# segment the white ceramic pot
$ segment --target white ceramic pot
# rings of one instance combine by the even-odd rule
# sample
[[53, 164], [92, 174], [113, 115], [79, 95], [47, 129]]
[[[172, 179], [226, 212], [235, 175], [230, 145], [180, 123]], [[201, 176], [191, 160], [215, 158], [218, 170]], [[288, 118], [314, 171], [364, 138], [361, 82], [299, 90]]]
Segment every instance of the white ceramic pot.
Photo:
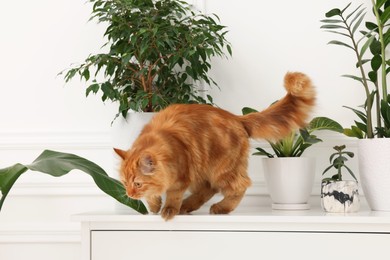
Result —
[[111, 130], [111, 134], [112, 146], [124, 150], [128, 150], [139, 135], [145, 125], [150, 122], [150, 121], [156, 113], [138, 112], [129, 112], [126, 119], [121, 116], [116, 119], [113, 123]]
[[358, 153], [359, 161], [358, 159], [359, 166], [360, 180], [365, 197], [371, 210], [378, 211], [390, 211], [390, 138], [375, 138], [373, 139], [362, 139], [358, 140]]
[[267, 158], [263, 159], [264, 173], [271, 199], [273, 203], [272, 206], [273, 209], [300, 210], [308, 209], [311, 207], [308, 203], [314, 183], [315, 169], [315, 162], [314, 158], [300, 157], [285, 157], [283, 158]]
[[331, 213], [347, 213], [358, 212], [360, 208], [360, 203], [358, 189], [358, 185], [356, 181], [333, 181], [331, 182], [323, 182], [321, 185], [321, 204], [324, 211]]

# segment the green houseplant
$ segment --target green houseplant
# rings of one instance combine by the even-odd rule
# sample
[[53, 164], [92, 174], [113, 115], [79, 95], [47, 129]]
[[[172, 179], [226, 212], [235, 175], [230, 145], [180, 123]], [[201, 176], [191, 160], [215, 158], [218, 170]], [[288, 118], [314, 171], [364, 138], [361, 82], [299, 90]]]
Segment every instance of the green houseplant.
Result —
[[[359, 138], [358, 142], [359, 170], [362, 187], [368, 203], [372, 210], [382, 210], [390, 211], [390, 169], [390, 162], [387, 157], [390, 152], [390, 97], [387, 87], [387, 76], [390, 70], [390, 62], [386, 55], [390, 40], [389, 22], [390, 16], [390, 2], [385, 0], [372, 0], [368, 10], [372, 10], [373, 18], [365, 21], [367, 12], [362, 4], [350, 10], [351, 4], [342, 9], [334, 8], [326, 13], [326, 19], [322, 20], [322, 29], [337, 35], [340, 39], [330, 41], [329, 43], [345, 47], [355, 53], [357, 62], [354, 64], [359, 72], [359, 76], [351, 75], [343, 75], [355, 80], [364, 87], [365, 99], [361, 108], [350, 108], [358, 117], [354, 124], [343, 132], [348, 136]], [[361, 29], [363, 21], [365, 28]]]
[[386, 51], [390, 41], [389, 21], [390, 15], [390, 2], [384, 0], [372, 1], [372, 8], [375, 19], [374, 23], [368, 20], [365, 24], [365, 29], [358, 31], [366, 15], [366, 11], [362, 4], [351, 11], [349, 9], [351, 3], [342, 9], [336, 8], [329, 11], [324, 15], [328, 18], [320, 21], [325, 24], [320, 27], [328, 32], [336, 34], [347, 41], [337, 40], [333, 40], [328, 43], [342, 46], [352, 50], [355, 54], [357, 61], [356, 66], [359, 72], [359, 76], [351, 75], [343, 75], [359, 82], [363, 87], [366, 97], [364, 104], [361, 109], [350, 108], [358, 117], [360, 121], [355, 121], [355, 125], [350, 128], [345, 130], [346, 135], [359, 138], [390, 137], [390, 105], [389, 94], [387, 88], [387, 75], [390, 70], [390, 63], [386, 56]]
[[216, 84], [208, 74], [210, 67], [210, 59], [215, 56], [225, 57], [224, 48], [231, 54], [231, 47], [225, 36], [227, 32], [225, 26], [218, 24], [219, 19], [216, 15], [207, 16], [193, 10], [189, 4], [183, 1], [175, 0], [88, 0], [93, 6], [91, 18], [108, 26], [104, 34], [108, 40], [104, 46], [108, 51], [102, 53], [90, 55], [83, 63], [61, 72], [67, 82], [77, 75], [87, 82], [86, 95], [100, 92], [102, 101], [110, 100], [119, 104], [118, 115], [126, 116], [129, 110], [148, 112], [158, 111], [173, 103], [205, 103], [212, 102], [211, 96], [205, 95], [199, 87], [200, 83]]
[[357, 181], [357, 179], [355, 175], [351, 169], [345, 164], [348, 160], [348, 157], [352, 158], [354, 157], [354, 153], [349, 151], [345, 151], [343, 150], [347, 147], [344, 145], [340, 145], [342, 146], [334, 146], [333, 149], [337, 151], [336, 152], [331, 154], [329, 159], [330, 163], [330, 165], [323, 171], [322, 176], [330, 170], [334, 168], [337, 170], [337, 173], [332, 176], [333, 177], [323, 179], [322, 182], [341, 181], [343, 180], [342, 174], [342, 170], [343, 168], [347, 170], [350, 175], [352, 176], [355, 181]]
[[[324, 130], [329, 130], [339, 132], [343, 131], [342, 126], [330, 118], [322, 117], [315, 117], [306, 127], [296, 131], [292, 131], [290, 135], [276, 142], [268, 141], [273, 151], [273, 154], [260, 147], [256, 148], [254, 155], [258, 155], [267, 156], [263, 160], [264, 175], [272, 202], [272, 209], [291, 210], [301, 210], [310, 208], [308, 201], [310, 197], [314, 181], [315, 163], [314, 158], [306, 157], [301, 157], [305, 150], [314, 144], [323, 141], [314, 134], [315, 131]], [[245, 114], [256, 110], [249, 108], [244, 108], [242, 112]]]
[[[348, 157], [353, 158], [355, 153], [349, 151], [345, 151], [346, 145], [332, 147], [336, 152], [332, 153], [329, 159], [330, 165], [323, 171], [322, 176], [332, 169], [336, 169], [336, 173], [330, 177], [324, 178], [322, 179], [321, 188], [321, 204], [323, 209], [327, 212], [337, 213], [352, 212], [357, 212], [360, 207], [357, 179], [353, 172], [346, 164]], [[343, 180], [342, 171], [344, 168], [352, 176], [354, 180]]]

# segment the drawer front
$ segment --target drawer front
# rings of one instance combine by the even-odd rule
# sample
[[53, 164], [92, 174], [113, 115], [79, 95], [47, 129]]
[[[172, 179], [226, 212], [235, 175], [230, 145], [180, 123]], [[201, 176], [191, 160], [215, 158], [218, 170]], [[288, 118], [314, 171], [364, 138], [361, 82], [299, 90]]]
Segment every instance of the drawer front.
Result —
[[220, 231], [216, 232], [200, 231], [91, 231], [91, 260], [105, 260], [112, 259], [119, 260], [142, 259], [196, 260], [203, 259], [232, 259], [236, 260], [267, 259], [298, 259], [299, 256], [303, 259], [351, 259], [388, 259], [390, 252], [388, 248], [390, 241], [390, 234], [354, 233], [329, 233], [263, 232], [242, 232]]

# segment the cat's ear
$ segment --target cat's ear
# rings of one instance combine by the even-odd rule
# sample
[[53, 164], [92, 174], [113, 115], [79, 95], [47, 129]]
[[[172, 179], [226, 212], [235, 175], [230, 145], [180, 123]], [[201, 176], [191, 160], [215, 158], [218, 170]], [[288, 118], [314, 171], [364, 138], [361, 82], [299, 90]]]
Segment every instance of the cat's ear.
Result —
[[116, 154], [118, 155], [123, 159], [127, 158], [126, 157], [126, 151], [116, 148], [113, 148]]
[[139, 166], [142, 174], [147, 175], [152, 175], [154, 174], [155, 166], [155, 161], [151, 155], [149, 154], [145, 154], [141, 156], [139, 162]]

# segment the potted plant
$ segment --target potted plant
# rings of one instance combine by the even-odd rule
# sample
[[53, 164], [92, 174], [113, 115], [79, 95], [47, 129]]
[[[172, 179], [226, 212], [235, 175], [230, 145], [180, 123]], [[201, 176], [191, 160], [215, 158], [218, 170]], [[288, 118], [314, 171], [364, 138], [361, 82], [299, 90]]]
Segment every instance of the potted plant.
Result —
[[[344, 145], [332, 147], [336, 152], [331, 154], [329, 159], [330, 165], [323, 171], [322, 176], [331, 169], [335, 168], [338, 171], [332, 177], [323, 179], [321, 185], [321, 203], [322, 207], [326, 212], [335, 213], [346, 213], [357, 212], [360, 208], [358, 188], [358, 184], [357, 179], [352, 170], [345, 164], [348, 160], [348, 157], [353, 158], [355, 153], [343, 150], [347, 147]], [[342, 173], [343, 168], [347, 170], [354, 180], [343, 180]]]
[[[225, 26], [219, 24], [219, 18], [215, 15], [208, 16], [195, 11], [188, 3], [178, 0], [88, 0], [93, 6], [91, 18], [107, 26], [104, 35], [107, 39], [104, 48], [105, 52], [88, 56], [83, 63], [62, 72], [66, 82], [79, 75], [87, 84], [86, 95], [101, 93], [102, 102], [109, 101], [118, 103], [118, 112], [112, 125], [111, 131], [112, 147], [127, 150], [138, 136], [145, 124], [149, 122], [155, 113], [174, 103], [213, 103], [212, 97], [206, 94], [201, 84], [218, 85], [208, 74], [211, 67], [211, 58], [217, 56], [226, 57], [224, 49], [231, 55], [231, 47], [225, 36], [227, 32]], [[114, 152], [113, 168], [117, 169], [118, 159]]]
[[[263, 160], [264, 173], [270, 195], [272, 202], [272, 209], [298, 210], [311, 208], [308, 203], [314, 182], [315, 164], [314, 158], [308, 157], [301, 157], [305, 150], [314, 144], [323, 141], [312, 133], [316, 131], [325, 130], [340, 132], [344, 131], [342, 126], [332, 119], [325, 117], [314, 117], [306, 127], [293, 132], [288, 136], [276, 142], [268, 141], [272, 149], [273, 153], [269, 152], [262, 148], [258, 147], [253, 155], [267, 156]], [[245, 114], [256, 111], [250, 108], [245, 108], [241, 111]]]
[[118, 103], [118, 115], [125, 117], [129, 111], [156, 112], [174, 103], [205, 103], [212, 102], [212, 98], [208, 95], [204, 99], [204, 90], [200, 89], [201, 81], [210, 84], [217, 84], [208, 74], [210, 67], [210, 59], [215, 56], [225, 57], [224, 48], [231, 54], [231, 47], [225, 36], [227, 32], [225, 26], [217, 24], [219, 20], [217, 15], [208, 16], [192, 10], [191, 5], [179, 0], [87, 0], [94, 5], [91, 18], [103, 23], [108, 26], [104, 34], [107, 38], [105, 45], [106, 52], [90, 55], [82, 64], [63, 71], [66, 83], [77, 75], [88, 84], [86, 95], [100, 92], [102, 101], [110, 100]]
[[359, 138], [358, 142], [359, 170], [362, 187], [368, 203], [372, 210], [383, 210], [390, 211], [390, 161], [387, 157], [390, 153], [390, 96], [387, 89], [387, 75], [390, 70], [389, 61], [385, 54], [389, 47], [390, 2], [383, 0], [372, 0], [369, 9], [373, 11], [375, 21], [366, 21], [364, 30], [359, 30], [365, 18], [366, 11], [362, 4], [350, 11], [351, 3], [342, 9], [335, 8], [326, 13], [326, 19], [322, 20], [323, 24], [321, 28], [336, 34], [341, 38], [347, 40], [333, 40], [328, 43], [346, 47], [355, 53], [357, 61], [356, 66], [359, 72], [359, 76], [351, 75], [342, 75], [353, 79], [362, 85], [366, 96], [362, 106], [356, 109], [348, 107], [357, 115], [358, 119], [352, 127], [343, 132], [348, 136]]

